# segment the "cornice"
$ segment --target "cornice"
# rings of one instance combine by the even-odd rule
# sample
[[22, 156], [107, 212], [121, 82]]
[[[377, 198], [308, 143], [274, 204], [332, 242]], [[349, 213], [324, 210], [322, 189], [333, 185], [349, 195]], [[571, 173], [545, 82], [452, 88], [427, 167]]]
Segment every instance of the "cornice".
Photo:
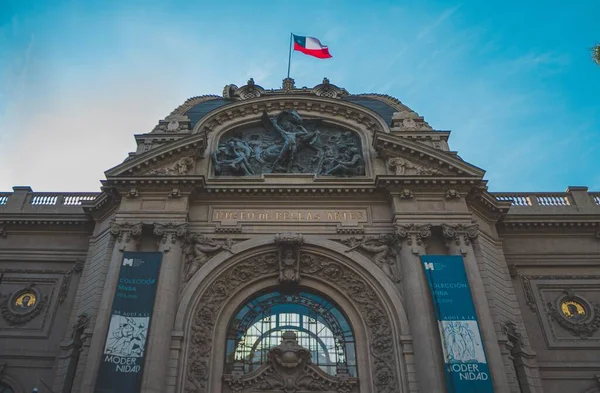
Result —
[[206, 144], [206, 139], [204, 134], [195, 134], [156, 148], [138, 155], [133, 156], [122, 163], [106, 171], [104, 175], [108, 178], [124, 175], [131, 175], [137, 172], [146, 171], [185, 156], [199, 157], [204, 151]]
[[236, 102], [216, 109], [204, 117], [195, 125], [193, 133], [203, 133], [208, 134], [214, 131], [218, 126], [236, 119], [247, 119], [247, 122], [258, 121], [263, 111], [272, 114], [287, 109], [295, 109], [308, 117], [326, 114], [325, 121], [338, 117], [342, 119], [351, 119], [372, 132], [389, 132], [389, 128], [384, 119], [375, 112], [363, 106], [342, 100], [316, 96], [269, 96]]
[[414, 161], [422, 165], [429, 164], [432, 168], [441, 169], [456, 176], [465, 177], [474, 177], [482, 179], [486, 171], [467, 163], [458, 158], [453, 154], [439, 150], [421, 143], [416, 142], [400, 137], [396, 134], [376, 133], [373, 138], [373, 147], [384, 157], [390, 156], [391, 157], [398, 155]]

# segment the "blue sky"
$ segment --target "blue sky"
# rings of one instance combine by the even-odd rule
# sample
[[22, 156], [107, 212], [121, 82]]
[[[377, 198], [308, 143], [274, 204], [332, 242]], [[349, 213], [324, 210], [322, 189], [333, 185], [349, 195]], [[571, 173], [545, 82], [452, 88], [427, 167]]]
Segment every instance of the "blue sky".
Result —
[[435, 129], [452, 130], [450, 145], [465, 160], [486, 170], [491, 191], [563, 191], [570, 185], [586, 185], [600, 191], [600, 69], [590, 61], [590, 48], [600, 40], [600, 0], [534, 2], [530, 1], [252, 1], [164, 1], [0, 0], [0, 191], [10, 191], [13, 185], [31, 185], [35, 191], [97, 191], [105, 170], [121, 162], [135, 147], [133, 134], [146, 132], [188, 97], [204, 94], [220, 94], [225, 84], [243, 85], [250, 76], [264, 88], [278, 87], [286, 73], [289, 33], [319, 37], [329, 48], [334, 58], [323, 61], [295, 53], [291, 71], [297, 86], [315, 86], [325, 77], [352, 93], [374, 92], [393, 95], [424, 117]]

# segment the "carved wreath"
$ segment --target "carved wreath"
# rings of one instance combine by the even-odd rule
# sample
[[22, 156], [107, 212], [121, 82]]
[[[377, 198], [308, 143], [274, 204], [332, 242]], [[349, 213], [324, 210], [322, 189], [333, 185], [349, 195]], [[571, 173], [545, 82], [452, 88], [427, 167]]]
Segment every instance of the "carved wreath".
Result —
[[586, 339], [592, 336], [600, 327], [600, 309], [597, 305], [591, 304], [578, 297], [575, 299], [579, 302], [586, 305], [586, 310], [589, 316], [585, 319], [581, 321], [572, 321], [564, 317], [559, 307], [562, 301], [567, 298], [563, 297], [556, 302], [548, 302], [549, 316], [567, 330], [574, 336], [578, 336], [582, 339]]
[[[40, 296], [39, 292], [32, 287], [28, 287], [17, 292], [9, 295], [4, 298], [0, 305], [0, 313], [10, 326], [21, 326], [36, 318], [44, 309], [48, 302], [48, 296]], [[35, 293], [37, 299], [39, 299], [33, 307], [25, 311], [19, 311], [14, 308], [15, 299], [21, 294], [27, 292], [31, 292]]]
[[[376, 293], [359, 275], [339, 263], [319, 255], [302, 253], [300, 264], [300, 272], [308, 276], [321, 278], [335, 286], [355, 302], [367, 326], [369, 334], [371, 355], [374, 360], [374, 382], [378, 393], [397, 393], [400, 379], [396, 372], [396, 358], [392, 338], [391, 323]], [[216, 318], [226, 300], [240, 287], [261, 276], [275, 276], [278, 271], [277, 255], [272, 252], [243, 261], [226, 270], [203, 294], [193, 315], [190, 343], [191, 347], [187, 364], [185, 392], [193, 393], [206, 393], [208, 389], [208, 381], [210, 373], [210, 362]]]

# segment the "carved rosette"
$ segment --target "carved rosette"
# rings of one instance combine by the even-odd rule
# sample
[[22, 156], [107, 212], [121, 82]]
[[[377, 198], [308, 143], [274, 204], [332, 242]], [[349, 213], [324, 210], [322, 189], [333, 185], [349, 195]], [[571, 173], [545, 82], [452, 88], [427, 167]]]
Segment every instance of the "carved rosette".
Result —
[[182, 241], [187, 232], [187, 223], [175, 223], [169, 222], [167, 223], [154, 223], [153, 232], [154, 235], [157, 236], [157, 243], [159, 246], [163, 245], [168, 249], [168, 244], [176, 244], [177, 240]]
[[446, 240], [446, 246], [449, 247], [454, 243], [456, 246], [460, 246], [462, 240], [466, 246], [470, 245], [472, 240], [477, 238], [479, 229], [477, 224], [471, 224], [467, 225], [461, 224], [448, 225], [443, 223], [442, 228], [443, 235]]
[[299, 273], [300, 255], [300, 247], [303, 243], [303, 238], [301, 234], [297, 233], [280, 233], [275, 236], [275, 243], [277, 246], [278, 251], [279, 273], [279, 282], [282, 284], [297, 284], [301, 278]]
[[431, 236], [431, 225], [427, 224], [423, 225], [411, 224], [396, 224], [396, 233], [400, 239], [406, 240], [406, 244], [410, 246], [414, 244], [419, 246], [423, 244], [425, 240]]
[[[400, 378], [397, 374], [396, 358], [398, 358], [392, 338], [391, 321], [374, 289], [357, 273], [337, 262], [320, 255], [303, 252], [300, 258], [300, 273], [325, 281], [339, 290], [355, 303], [366, 325], [374, 371], [375, 393], [391, 393], [399, 391]], [[279, 270], [277, 253], [271, 252], [245, 260], [225, 270], [216, 281], [211, 284], [203, 294], [198, 303], [198, 308], [194, 311], [191, 331], [189, 355], [187, 365], [185, 391], [189, 393], [208, 393], [208, 381], [210, 373], [210, 360], [213, 349], [213, 339], [216, 319], [227, 299], [237, 292], [247, 283], [258, 278], [277, 275]], [[238, 373], [237, 378], [242, 378]]]
[[139, 244], [139, 240], [141, 236], [142, 232], [142, 223], [130, 224], [132, 223], [117, 223], [113, 220], [110, 225], [110, 232], [113, 237], [115, 237], [118, 243], [128, 243], [132, 240], [136, 242], [136, 246]]

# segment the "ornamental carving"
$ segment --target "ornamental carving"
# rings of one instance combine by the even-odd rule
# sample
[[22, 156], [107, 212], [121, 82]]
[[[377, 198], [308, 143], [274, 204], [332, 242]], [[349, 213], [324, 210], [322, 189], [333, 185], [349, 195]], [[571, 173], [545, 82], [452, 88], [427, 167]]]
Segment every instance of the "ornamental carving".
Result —
[[318, 96], [329, 98], [339, 98], [344, 97], [349, 95], [348, 91], [333, 84], [331, 84], [328, 78], [324, 78], [322, 83], [316, 86], [312, 89], [312, 93]]
[[[392, 338], [391, 322], [374, 290], [358, 274], [339, 263], [322, 256], [302, 252], [300, 259], [300, 274], [322, 279], [337, 288], [356, 304], [367, 328], [374, 373], [375, 393], [389, 393], [398, 392], [400, 379], [396, 372], [397, 368], [396, 361], [397, 356]], [[198, 301], [198, 308], [194, 311], [191, 330], [189, 357], [187, 363], [185, 391], [191, 393], [208, 393], [208, 383], [210, 372], [210, 360], [213, 349], [213, 338], [216, 319], [222, 308], [226, 299], [230, 297], [247, 283], [260, 277], [278, 275], [279, 267], [277, 253], [271, 252], [242, 261], [227, 269], [207, 289]], [[238, 373], [236, 378], [241, 378]]]
[[300, 280], [299, 268], [300, 260], [300, 247], [303, 243], [303, 238], [301, 234], [295, 233], [281, 233], [276, 235], [275, 239], [275, 243], [277, 246], [277, 252], [279, 267], [279, 282], [282, 284], [297, 284]]
[[170, 242], [172, 244], [176, 244], [178, 239], [183, 239], [187, 232], [187, 223], [174, 223], [170, 222], [168, 223], [154, 223], [153, 234], [158, 237], [158, 245], [163, 244], [164, 245]]
[[193, 170], [195, 160], [191, 157], [185, 157], [180, 159], [174, 163], [166, 167], [160, 168], [156, 168], [152, 169], [145, 173], [147, 175], [153, 175], [176, 176], [181, 176], [186, 175]]
[[82, 272], [85, 261], [79, 260], [75, 262], [74, 267], [66, 272], [63, 277], [62, 283], [58, 295], [58, 301], [61, 305], [66, 299], [68, 295], [71, 279], [74, 273], [78, 275]]
[[212, 154], [215, 176], [250, 176], [268, 173], [310, 173], [335, 176], [360, 176], [365, 174], [365, 170], [360, 139], [355, 132], [320, 124], [320, 120], [305, 120], [294, 110], [284, 110], [271, 119], [265, 111], [262, 116], [262, 127], [256, 126], [229, 131], [220, 138], [220, 143]]
[[142, 232], [142, 224], [140, 223], [133, 224], [127, 223], [118, 223], [113, 220], [110, 224], [110, 231], [111, 235], [115, 237], [117, 242], [119, 243], [123, 242], [128, 243], [133, 239], [138, 242]]
[[586, 339], [592, 336], [600, 327], [600, 308], [596, 305], [589, 302], [577, 295], [571, 290], [567, 290], [565, 295], [559, 297], [555, 302], [547, 302], [549, 317], [556, 322], [574, 336], [580, 337], [582, 339]]
[[26, 324], [32, 320], [40, 314], [48, 304], [48, 296], [41, 296], [39, 292], [32, 287], [28, 287], [17, 292], [4, 297], [0, 302], [0, 313], [9, 325], [14, 326], [21, 326]]
[[251, 393], [259, 391], [294, 393], [313, 391], [347, 393], [356, 392], [358, 380], [350, 377], [348, 373], [342, 368], [338, 370], [338, 374], [334, 377], [327, 374], [313, 364], [312, 365], [310, 351], [298, 344], [296, 333], [288, 330], [282, 334], [281, 344], [270, 349], [267, 362], [254, 372], [244, 375], [243, 367], [241, 363], [234, 364], [234, 371], [229, 375], [224, 375], [224, 380], [229, 386], [233, 393]]
[[369, 258], [389, 277], [391, 281], [396, 283], [401, 282], [402, 276], [398, 264], [398, 256], [395, 248], [396, 240], [395, 236], [390, 234], [383, 234], [378, 236], [362, 237], [351, 237], [340, 241], [349, 247], [344, 252], [358, 251], [365, 255]]
[[462, 239], [465, 245], [470, 245], [472, 240], [477, 238], [479, 229], [477, 224], [471, 224], [467, 225], [461, 224], [448, 225], [443, 223], [442, 228], [443, 235], [446, 240], [446, 246], [449, 247], [453, 241], [459, 247]]
[[534, 275], [532, 276], [521, 276], [522, 281], [522, 285], [526, 300], [526, 304], [532, 312], [537, 313], [537, 305], [531, 282], [531, 280], [600, 280], [600, 275], [551, 275], [547, 276], [545, 275]]
[[190, 234], [185, 238], [184, 243], [183, 252], [185, 256], [184, 276], [183, 283], [188, 282], [193, 276], [208, 260], [221, 251], [226, 251], [232, 254], [234, 254], [231, 248], [232, 244], [231, 239], [220, 240], [216, 240], [202, 234]]
[[422, 245], [425, 240], [431, 236], [431, 225], [427, 224], [423, 225], [411, 224], [396, 224], [396, 233], [400, 239], [405, 239], [408, 246], [413, 245], [413, 241], [416, 242], [416, 245]]
[[436, 169], [426, 167], [412, 163], [412, 162], [401, 157], [393, 157], [388, 160], [388, 168], [394, 175], [403, 176], [418, 175], [423, 176], [427, 176], [443, 174], [444, 173]]
[[432, 127], [425, 121], [423, 117], [412, 111], [408, 110], [398, 112], [394, 113], [392, 119], [392, 131], [432, 131]]

